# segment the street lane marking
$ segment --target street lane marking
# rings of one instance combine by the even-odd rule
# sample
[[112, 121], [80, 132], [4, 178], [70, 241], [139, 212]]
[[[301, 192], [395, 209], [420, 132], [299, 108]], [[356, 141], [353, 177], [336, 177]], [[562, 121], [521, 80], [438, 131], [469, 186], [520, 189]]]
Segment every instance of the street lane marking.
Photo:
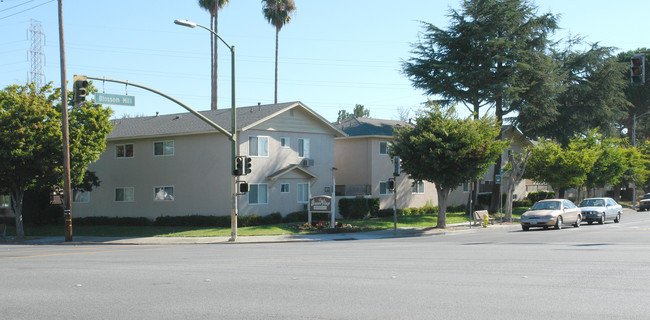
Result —
[[112, 249], [104, 250], [92, 251], [74, 252], [58, 253], [44, 254], [32, 255], [20, 256], [0, 257], [0, 260], [31, 258], [58, 256], [74, 255], [87, 254], [104, 253], [123, 252], [135, 251], [148, 250], [161, 250], [166, 248], [135, 248], [131, 249], [110, 250]]

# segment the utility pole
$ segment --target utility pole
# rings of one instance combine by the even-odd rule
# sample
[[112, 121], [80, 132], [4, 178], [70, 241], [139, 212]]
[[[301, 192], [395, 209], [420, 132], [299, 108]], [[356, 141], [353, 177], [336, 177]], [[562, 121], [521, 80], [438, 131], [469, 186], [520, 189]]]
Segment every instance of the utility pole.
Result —
[[69, 142], [67, 92], [65, 51], [62, 6], [62, 0], [58, 0], [59, 37], [60, 45], [60, 57], [61, 79], [62, 114], [63, 164], [64, 186], [63, 194], [64, 210], [64, 217], [65, 241], [70, 242], [73, 240], [72, 235], [71, 199], [70, 168]]

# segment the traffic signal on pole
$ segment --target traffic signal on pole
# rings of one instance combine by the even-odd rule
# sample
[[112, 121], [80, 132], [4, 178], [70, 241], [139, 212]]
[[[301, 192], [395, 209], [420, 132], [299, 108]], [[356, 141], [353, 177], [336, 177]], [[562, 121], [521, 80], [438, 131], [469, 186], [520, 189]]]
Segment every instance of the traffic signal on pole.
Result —
[[244, 169], [243, 174], [246, 175], [251, 173], [252, 164], [251, 162], [252, 158], [250, 157], [243, 157], [245, 158], [244, 165]]
[[395, 186], [395, 181], [394, 179], [390, 179], [387, 181], [388, 185], [388, 189], [390, 190], [394, 190]]
[[239, 185], [239, 193], [245, 193], [249, 192], [249, 184], [246, 182], [241, 182]]
[[85, 76], [75, 75], [74, 78], [73, 90], [74, 92], [74, 102], [76, 103], [80, 103], [85, 101], [86, 96], [88, 92], [88, 86], [89, 84], [86, 77]]
[[645, 82], [645, 57], [643, 53], [632, 54], [631, 61], [631, 68], [630, 72], [631, 78], [631, 86], [644, 86]]
[[244, 157], [240, 156], [236, 156], [235, 159], [235, 166], [234, 173], [232, 173], [236, 176], [239, 176], [243, 174], [243, 167]]

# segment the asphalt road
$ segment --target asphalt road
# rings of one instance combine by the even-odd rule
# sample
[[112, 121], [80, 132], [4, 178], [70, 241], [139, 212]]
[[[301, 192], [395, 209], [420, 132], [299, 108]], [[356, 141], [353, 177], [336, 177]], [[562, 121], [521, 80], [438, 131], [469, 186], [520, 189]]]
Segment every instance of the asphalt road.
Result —
[[518, 227], [477, 229], [424, 237], [370, 240], [290, 243], [185, 245], [0, 245], [0, 319], [591, 319], [650, 319], [650, 213], [627, 212], [619, 224], [591, 225], [560, 230], [536, 230], [524, 232]]

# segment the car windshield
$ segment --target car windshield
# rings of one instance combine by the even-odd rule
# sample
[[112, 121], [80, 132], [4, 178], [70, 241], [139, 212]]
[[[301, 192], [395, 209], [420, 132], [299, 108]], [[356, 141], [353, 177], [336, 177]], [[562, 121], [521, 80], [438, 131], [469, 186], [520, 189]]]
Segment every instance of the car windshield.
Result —
[[580, 207], [590, 207], [601, 206], [605, 206], [605, 201], [602, 199], [586, 199], [581, 202]]
[[643, 199], [650, 199], [650, 194], [645, 194], [647, 195], [644, 195]]
[[539, 202], [534, 205], [532, 209], [535, 210], [558, 210], [562, 207], [561, 206], [560, 202], [556, 201], [547, 201], [543, 202]]

